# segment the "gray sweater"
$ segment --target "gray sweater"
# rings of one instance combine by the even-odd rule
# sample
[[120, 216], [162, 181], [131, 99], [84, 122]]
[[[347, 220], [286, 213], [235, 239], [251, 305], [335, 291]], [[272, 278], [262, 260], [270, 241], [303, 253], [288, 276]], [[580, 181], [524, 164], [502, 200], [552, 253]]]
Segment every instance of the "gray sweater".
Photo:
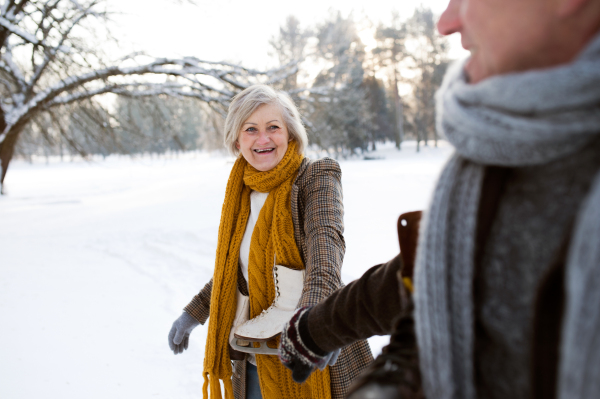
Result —
[[478, 398], [487, 399], [505, 398], [518, 399], [532, 398], [531, 373], [534, 301], [542, 279], [556, 259], [561, 246], [572, 226], [576, 213], [589, 190], [593, 178], [600, 169], [600, 139], [577, 154], [540, 166], [511, 168], [507, 176], [496, 214], [483, 248], [481, 263], [477, 266], [474, 291], [475, 301], [475, 376]]

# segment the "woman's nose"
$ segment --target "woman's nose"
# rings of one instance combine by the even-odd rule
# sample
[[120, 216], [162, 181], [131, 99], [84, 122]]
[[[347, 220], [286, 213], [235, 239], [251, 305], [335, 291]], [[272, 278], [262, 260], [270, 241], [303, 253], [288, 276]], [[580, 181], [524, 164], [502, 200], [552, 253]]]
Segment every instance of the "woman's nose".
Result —
[[259, 144], [266, 144], [270, 142], [270, 134], [265, 130], [261, 130], [263, 129], [259, 130], [257, 142]]
[[449, 35], [453, 33], [458, 32], [462, 29], [462, 23], [460, 17], [460, 7], [463, 0], [450, 0], [448, 5], [446, 9], [441, 16], [437, 24], [438, 32], [442, 35]]

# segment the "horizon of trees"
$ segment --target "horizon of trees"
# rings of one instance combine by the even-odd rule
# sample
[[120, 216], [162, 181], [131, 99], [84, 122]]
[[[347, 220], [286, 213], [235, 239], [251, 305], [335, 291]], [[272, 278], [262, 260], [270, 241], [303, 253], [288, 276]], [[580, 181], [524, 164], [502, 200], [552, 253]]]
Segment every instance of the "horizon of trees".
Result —
[[[133, 84], [124, 80], [104, 83], [120, 89], [105, 91], [119, 95], [109, 102], [89, 96], [34, 115], [22, 127], [14, 149], [14, 156], [29, 158], [33, 155], [69, 155], [157, 153], [222, 148], [222, 126], [228, 101], [236, 92], [253, 83], [268, 83], [289, 93], [301, 110], [311, 144], [335, 157], [347, 157], [376, 149], [377, 143], [391, 141], [401, 150], [403, 140], [413, 139], [420, 143], [439, 139], [436, 133], [434, 95], [441, 82], [448, 62], [448, 43], [435, 29], [435, 17], [430, 9], [422, 7], [403, 19], [398, 13], [392, 13], [389, 21], [371, 27], [376, 45], [362, 43], [360, 31], [369, 21], [356, 21], [351, 14], [345, 16], [333, 10], [319, 22], [304, 28], [294, 16], [289, 16], [269, 43], [281, 68], [263, 73], [244, 69], [240, 66], [215, 63], [210, 65], [230, 70], [228, 77], [210, 86], [212, 98], [197, 88], [205, 88], [206, 79], [185, 69], [177, 74], [163, 73], [166, 78], [159, 84], [139, 80]], [[56, 69], [75, 69], [71, 65], [61, 64]], [[37, 49], [43, 55], [49, 51]], [[37, 1], [46, 5], [50, 1]], [[187, 83], [193, 90], [185, 89]]]

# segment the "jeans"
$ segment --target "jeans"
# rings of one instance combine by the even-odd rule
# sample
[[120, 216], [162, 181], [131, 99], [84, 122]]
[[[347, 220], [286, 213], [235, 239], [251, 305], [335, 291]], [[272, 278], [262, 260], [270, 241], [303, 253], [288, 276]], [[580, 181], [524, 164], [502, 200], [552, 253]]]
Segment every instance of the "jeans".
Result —
[[257, 367], [247, 361], [246, 366], [246, 399], [262, 399], [262, 395], [260, 389]]

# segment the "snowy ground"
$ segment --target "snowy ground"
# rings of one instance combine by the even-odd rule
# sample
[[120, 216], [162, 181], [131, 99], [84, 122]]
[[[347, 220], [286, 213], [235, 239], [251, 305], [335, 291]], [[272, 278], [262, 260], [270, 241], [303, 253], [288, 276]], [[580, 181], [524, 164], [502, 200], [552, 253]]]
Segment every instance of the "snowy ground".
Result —
[[[64, 399], [201, 398], [201, 376], [206, 326], [198, 327], [191, 336], [190, 351], [175, 357], [167, 348], [167, 332], [183, 307], [211, 277], [222, 199], [232, 159], [213, 154], [187, 154], [176, 158], [110, 158], [93, 162], [12, 163], [6, 180], [7, 196], [0, 197], [0, 385], [0, 399], [60, 398]], [[439, 148], [424, 148], [420, 155], [414, 152], [414, 143], [406, 143], [402, 152], [385, 147], [374, 154], [384, 159], [342, 161], [347, 250], [343, 272], [345, 282], [351, 281], [373, 265], [386, 261], [397, 253], [396, 220], [401, 212], [422, 209], [426, 206], [437, 175], [452, 149], [442, 142]], [[387, 337], [376, 337], [370, 341], [375, 354], [386, 344]]]

